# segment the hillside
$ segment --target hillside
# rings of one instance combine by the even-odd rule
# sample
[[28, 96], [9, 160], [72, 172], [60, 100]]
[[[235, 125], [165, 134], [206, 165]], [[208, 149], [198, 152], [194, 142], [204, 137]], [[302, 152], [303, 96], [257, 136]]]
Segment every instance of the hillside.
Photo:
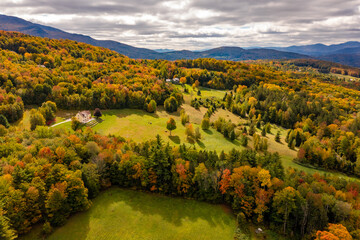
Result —
[[242, 48], [238, 47], [221, 47], [217, 48], [199, 52], [185, 51], [178, 51], [166, 53], [167, 56], [165, 58], [169, 60], [186, 59], [208, 58], [212, 58], [220, 60], [227, 60], [236, 61], [246, 60], [269, 59], [292, 59], [307, 58], [308, 56], [293, 53], [276, 51], [277, 50], [263, 49], [252, 49], [246, 50]]
[[[0, 32], [0, 235], [7, 240], [28, 233], [36, 226], [40, 226], [39, 237], [56, 237], [58, 231], [70, 231], [60, 227], [77, 213], [89, 210], [95, 197], [112, 186], [153, 193], [152, 198], [164, 196], [192, 199], [186, 219], [164, 204], [154, 215], [154, 209], [133, 196], [126, 211], [134, 213], [131, 217], [139, 225], [156, 218], [160, 224], [165, 221], [176, 231], [185, 232], [180, 226], [218, 226], [219, 219], [209, 219], [206, 213], [207, 207], [196, 208], [195, 200], [212, 203], [222, 204], [234, 214], [238, 223], [233, 232], [236, 239], [250, 238], [259, 226], [264, 229], [266, 239], [313, 239], [317, 236], [340, 231], [344, 239], [360, 239], [359, 224], [360, 178], [360, 92], [337, 83], [325, 80], [317, 73], [298, 70], [298, 66], [282, 66], [283, 61], [259, 61], [239, 62], [209, 58], [190, 60], [134, 60], [110, 50], [79, 42], [36, 37], [15, 32]], [[106, 204], [94, 215], [102, 218], [86, 217], [69, 225], [74, 234], [68, 234], [70, 240], [81, 237], [96, 238], [99, 230], [104, 236], [119, 228], [127, 228], [131, 238], [134, 230], [132, 221], [119, 223], [119, 200], [108, 196], [111, 207]], [[152, 238], [163, 231], [152, 224], [150, 229], [141, 227], [143, 235]], [[75, 117], [77, 111], [89, 110], [91, 119], [87, 122]], [[61, 115], [69, 117], [69, 121], [49, 128]], [[143, 218], [139, 213], [144, 213], [150, 218]], [[81, 230], [70, 226], [84, 226]], [[202, 215], [205, 222], [198, 222]], [[222, 210], [218, 216], [226, 216]], [[179, 77], [179, 82], [170, 80]]]
[[320, 60], [310, 59], [295, 59], [297, 60], [292, 60], [286, 61], [285, 59], [285, 62], [289, 62], [301, 67], [308, 66], [318, 69], [319, 72], [324, 73], [332, 73], [351, 76], [356, 77], [360, 77], [360, 68], [343, 65], [339, 63], [335, 63], [333, 62]]
[[360, 47], [360, 42], [356, 42], [353, 41], [339, 44], [327, 45], [318, 43], [318, 44], [309, 45], [297, 46], [283, 47], [271, 48], [281, 51], [293, 52], [301, 54], [304, 54], [312, 56], [317, 56], [319, 57], [323, 55], [328, 55], [337, 53], [341, 53], [344, 49], [348, 51], [348, 53], [353, 53], [352, 49], [353, 50]]
[[201, 52], [185, 51], [176, 51], [160, 53], [149, 49], [132, 47], [132, 46], [114, 41], [96, 40], [88, 36], [68, 33], [58, 29], [38, 24], [35, 24], [25, 20], [15, 17], [3, 15], [0, 14], [0, 30], [9, 31], [16, 31], [34, 36], [46, 37], [53, 39], [67, 39], [87, 43], [96, 46], [108, 48], [119, 53], [135, 59], [164, 59], [168, 60], [187, 59], [191, 59], [211, 57], [217, 59], [223, 59], [236, 61], [241, 60], [268, 59], [288, 59], [305, 58], [308, 56], [293, 53], [264, 49], [247, 50], [237, 47], [223, 47]]
[[346, 65], [357, 67], [360, 67], [360, 54], [357, 49], [356, 51], [357, 51], [356, 53], [342, 54], [333, 54], [327, 55], [320, 57], [320, 58], [324, 60], [331, 61], [339, 63]]
[[159, 54], [156, 52], [148, 49], [142, 48], [138, 48], [128, 45], [114, 41], [100, 40], [96, 40], [88, 36], [77, 34], [70, 33], [51, 27], [33, 23], [16, 17], [8, 16], [0, 14], [0, 30], [9, 31], [15, 31], [27, 34], [34, 36], [45, 37], [53, 39], [67, 39], [81, 42], [90, 44], [94, 46], [104, 47], [120, 53], [133, 58], [148, 58], [150, 59], [159, 58]]
[[360, 42], [356, 42], [352, 41], [353, 42], [348, 42], [339, 44], [329, 45], [319, 44], [299, 46], [294, 46], [278, 48], [271, 48], [280, 51], [290, 52], [307, 55], [323, 60], [330, 61], [350, 66], [356, 67], [360, 67]]
[[16, 31], [35, 36], [45, 37], [53, 39], [67, 39], [87, 43], [96, 46], [108, 48], [119, 53], [135, 59], [160, 59], [171, 60], [186, 59], [209, 58], [213, 58], [221, 60], [230, 60], [235, 61], [265, 59], [287, 59], [316, 58], [356, 67], [360, 67], [359, 42], [348, 42], [340, 44], [329, 45], [319, 44], [301, 46], [262, 48], [255, 48], [245, 49], [238, 47], [221, 47], [203, 51], [191, 51], [187, 50], [177, 51], [167, 49], [158, 51], [143, 48], [139, 48], [118, 42], [109, 40], [97, 40], [85, 35], [69, 33], [55, 28], [33, 23], [19, 18], [0, 14], [0, 30], [9, 31]]

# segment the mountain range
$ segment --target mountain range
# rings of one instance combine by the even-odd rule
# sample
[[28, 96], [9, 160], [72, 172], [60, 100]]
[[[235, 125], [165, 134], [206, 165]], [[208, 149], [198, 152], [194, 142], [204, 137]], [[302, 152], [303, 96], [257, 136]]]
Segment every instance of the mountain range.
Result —
[[270, 48], [272, 49], [280, 51], [297, 53], [311, 56], [319, 59], [324, 60], [335, 62], [351, 66], [360, 67], [360, 42], [354, 41], [350, 41], [345, 43], [337, 44], [330, 45], [318, 44], [299, 46], [294, 46], [278, 48]]
[[108, 48], [118, 52], [131, 58], [140, 59], [164, 59], [168, 60], [206, 58], [212, 58], [237, 61], [244, 60], [269, 59], [288, 59], [315, 58], [339, 63], [352, 66], [360, 67], [360, 42], [350, 42], [334, 45], [315, 44], [313, 45], [285, 47], [279, 48], [255, 48], [225, 47], [227, 46], [201, 51], [190, 51], [186, 50], [178, 51], [173, 51], [168, 49], [154, 50], [143, 48], [139, 48], [135, 47], [115, 41], [107, 40], [97, 40], [89, 36], [78, 34], [69, 33], [56, 28], [30, 22], [20, 18], [0, 14], [0, 30], [9, 31], [16, 31], [35, 36], [45, 37], [53, 39], [67, 39], [87, 43], [96, 46]]

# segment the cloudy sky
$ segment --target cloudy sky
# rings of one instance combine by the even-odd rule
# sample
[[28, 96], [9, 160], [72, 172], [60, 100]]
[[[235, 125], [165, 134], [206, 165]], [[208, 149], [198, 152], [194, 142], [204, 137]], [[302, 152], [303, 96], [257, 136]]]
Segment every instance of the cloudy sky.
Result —
[[278, 0], [274, 1], [262, 0], [184, 0], [180, 1], [140, 0], [0, 0], [0, 13], [20, 17], [34, 22], [52, 26], [66, 31], [88, 35], [98, 39], [110, 39], [136, 46], [157, 49], [161, 48], [198, 50], [221, 46], [238, 46], [242, 47], [259, 46], [283, 46], [318, 43], [334, 44], [349, 41], [360, 41], [360, 0]]

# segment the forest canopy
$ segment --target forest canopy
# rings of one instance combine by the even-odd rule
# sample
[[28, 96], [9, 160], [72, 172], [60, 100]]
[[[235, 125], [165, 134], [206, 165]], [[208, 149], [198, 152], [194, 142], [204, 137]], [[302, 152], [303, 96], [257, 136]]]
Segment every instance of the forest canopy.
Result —
[[[309, 174], [293, 169], [283, 169], [278, 153], [269, 153], [258, 135], [251, 133], [259, 141], [257, 149], [233, 150], [227, 153], [196, 149], [183, 145], [173, 148], [158, 136], [155, 140], [138, 143], [114, 135], [104, 136], [96, 133], [89, 128], [77, 129], [72, 133], [42, 126], [54, 119], [57, 109], [143, 109], [151, 113], [156, 111], [157, 106], [164, 106], [168, 112], [177, 112], [183, 101], [183, 92], [165, 79], [179, 78], [182, 85], [186, 83], [193, 86], [228, 90], [223, 99], [205, 103], [197, 99], [192, 100], [193, 107], [204, 106], [208, 108], [202, 126], [205, 130], [212, 125], [227, 138], [235, 140], [235, 125], [222, 119], [210, 123], [210, 117], [218, 106], [250, 121], [249, 131], [253, 132], [255, 126], [269, 126], [274, 124], [288, 129], [284, 147], [298, 150], [297, 163], [328, 170], [340, 171], [350, 175], [360, 176], [360, 92], [334, 79], [324, 79], [320, 73], [298, 71], [284, 62], [236, 62], [211, 59], [181, 60], [172, 62], [163, 60], [133, 60], [107, 49], [67, 40], [54, 40], [30, 36], [13, 32], [0, 32], [0, 122], [2, 126], [0, 137], [0, 237], [7, 239], [26, 233], [36, 224], [41, 223], [45, 235], [54, 227], [64, 224], [70, 215], [90, 208], [92, 199], [102, 190], [112, 186], [130, 187], [142, 190], [218, 203], [225, 203], [232, 207], [239, 219], [264, 224], [278, 232], [298, 238], [333, 235], [338, 231], [355, 239], [360, 239], [360, 185], [358, 181], [351, 181], [329, 175]], [[21, 119], [26, 106], [31, 106], [31, 130], [17, 131], [11, 124]], [[170, 120], [168, 130], [174, 130], [176, 125]], [[188, 118], [183, 112], [184, 124], [189, 123]]]

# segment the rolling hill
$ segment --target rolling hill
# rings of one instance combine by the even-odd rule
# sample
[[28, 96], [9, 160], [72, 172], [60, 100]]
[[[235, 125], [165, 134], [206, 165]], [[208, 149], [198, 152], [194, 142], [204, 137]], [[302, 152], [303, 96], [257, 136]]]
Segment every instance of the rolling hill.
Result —
[[352, 41], [348, 42], [347, 42], [339, 44], [328, 45], [320, 44], [321, 43], [311, 45], [295, 46], [286, 47], [272, 48], [271, 49], [288, 52], [292, 52], [302, 54], [313, 56], [321, 56], [333, 54], [339, 54], [347, 52], [348, 53], [355, 53], [352, 51], [359, 51], [360, 46], [360, 42]]
[[114, 41], [106, 40], [96, 40], [88, 36], [83, 35], [79, 34], [74, 34], [70, 33], [51, 27], [33, 23], [20, 18], [9, 16], [4, 15], [0, 15], [0, 30], [9, 31], [15, 31], [27, 34], [34, 36], [45, 37], [53, 39], [67, 39], [87, 43], [96, 46], [109, 48], [110, 49], [133, 58], [148, 58], [152, 59], [158, 57], [158, 53], [152, 50], [147, 49], [143, 48], [138, 48], [125, 44]]
[[65, 32], [59, 29], [30, 22], [20, 18], [11, 16], [0, 15], [0, 30], [9, 31], [16, 31], [35, 36], [51, 38], [52, 39], [67, 39], [87, 43], [96, 46], [108, 48], [131, 58], [140, 59], [160, 59], [171, 60], [186, 59], [209, 58], [213, 58], [221, 60], [231, 60], [235, 61], [265, 59], [292, 59], [315, 58], [323, 60], [330, 61], [356, 67], [360, 67], [360, 42], [355, 41], [332, 45], [318, 44], [298, 46], [265, 48], [252, 48], [246, 49], [238, 47], [233, 47], [225, 46], [208, 50], [200, 51], [192, 51], [186, 50], [176, 51], [168, 49], [164, 51], [159, 51], [143, 48], [139, 48], [115, 41], [109, 40], [97, 40], [89, 36]]
[[270, 48], [279, 51], [290, 52], [308, 55], [323, 60], [330, 61], [347, 65], [355, 67], [360, 67], [360, 42], [351, 41], [344, 43], [331, 45], [317, 44], [311, 45], [295, 46], [276, 48]]
[[143, 48], [139, 48], [118, 42], [109, 40], [97, 40], [85, 35], [68, 33], [59, 29], [30, 22], [23, 19], [11, 16], [0, 15], [0, 30], [9, 31], [15, 31], [35, 36], [51, 38], [52, 39], [67, 39], [87, 43], [96, 46], [108, 48], [131, 58], [152, 59], [164, 59], [169, 60], [186, 59], [207, 58], [211, 58], [236, 61], [241, 60], [270, 59], [290, 59], [309, 58], [308, 56], [296, 53], [286, 52], [269, 49], [252, 49], [246, 50], [239, 47], [222, 47], [199, 52], [197, 51], [187, 51], [187, 50], [167, 52], [159, 52], [152, 50]]

